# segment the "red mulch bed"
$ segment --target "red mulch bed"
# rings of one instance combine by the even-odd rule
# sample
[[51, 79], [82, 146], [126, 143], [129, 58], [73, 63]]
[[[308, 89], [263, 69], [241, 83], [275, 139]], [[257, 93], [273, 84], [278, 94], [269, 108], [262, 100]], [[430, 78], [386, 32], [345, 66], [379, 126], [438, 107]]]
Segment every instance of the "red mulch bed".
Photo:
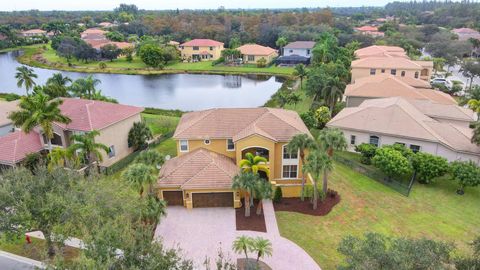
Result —
[[299, 198], [282, 198], [281, 202], [277, 203], [274, 203], [274, 211], [282, 211], [295, 212], [309, 215], [318, 216], [324, 216], [328, 214], [332, 210], [335, 205], [339, 203], [341, 199], [338, 193], [335, 197], [327, 196], [323, 202], [318, 201], [318, 206], [316, 210], [313, 209], [313, 205], [307, 197], [304, 202]]
[[266, 232], [266, 226], [263, 211], [261, 215], [256, 215], [256, 209], [258, 205], [258, 200], [254, 200], [254, 207], [251, 207], [250, 212], [250, 217], [245, 217], [245, 212], [244, 203], [242, 199], [242, 207], [237, 209], [236, 210], [236, 230], [246, 230], [262, 232]]

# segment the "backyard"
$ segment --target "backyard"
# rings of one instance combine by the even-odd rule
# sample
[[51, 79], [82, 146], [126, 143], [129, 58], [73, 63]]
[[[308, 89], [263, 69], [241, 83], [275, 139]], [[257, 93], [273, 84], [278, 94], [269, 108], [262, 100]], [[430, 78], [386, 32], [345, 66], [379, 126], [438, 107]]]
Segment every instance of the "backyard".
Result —
[[441, 179], [430, 185], [415, 184], [410, 196], [406, 197], [389, 188], [358, 173], [345, 166], [336, 163], [329, 182], [329, 187], [339, 192], [342, 201], [326, 216], [319, 217], [287, 212], [276, 212], [278, 222], [281, 235], [295, 242], [307, 251], [323, 269], [335, 269], [343, 258], [336, 250], [341, 239], [348, 235], [359, 236], [366, 232], [371, 231], [397, 236], [424, 237], [454, 242], [460, 250], [469, 250], [467, 243], [480, 233], [480, 212], [477, 208], [480, 204], [480, 187], [467, 189], [465, 195], [461, 196], [455, 194], [457, 185], [449, 179]]

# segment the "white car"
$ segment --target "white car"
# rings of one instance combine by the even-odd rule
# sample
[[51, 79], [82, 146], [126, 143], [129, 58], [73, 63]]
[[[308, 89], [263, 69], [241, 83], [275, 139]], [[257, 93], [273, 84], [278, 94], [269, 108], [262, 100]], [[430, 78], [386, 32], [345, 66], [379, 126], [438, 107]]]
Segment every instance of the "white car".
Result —
[[438, 78], [434, 78], [429, 82], [433, 85], [434, 84], [440, 84], [445, 86], [449, 88], [451, 88], [453, 84], [452, 83], [451, 81], [445, 78], [444, 78], [436, 77]]

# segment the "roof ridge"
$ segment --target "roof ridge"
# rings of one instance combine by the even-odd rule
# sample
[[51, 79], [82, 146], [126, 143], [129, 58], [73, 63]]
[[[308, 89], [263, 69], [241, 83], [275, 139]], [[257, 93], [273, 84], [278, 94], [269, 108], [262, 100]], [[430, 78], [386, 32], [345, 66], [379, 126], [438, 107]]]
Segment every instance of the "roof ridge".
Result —
[[[299, 129], [291, 124], [284, 120], [280, 117], [271, 111], [273, 111], [273, 108], [267, 108], [268, 111], [274, 116], [278, 119], [290, 126], [296, 130], [299, 131]], [[290, 110], [284, 110], [288, 112]]]
[[[176, 168], [172, 170], [169, 174], [162, 176], [162, 178], [166, 177], [172, 174], [178, 170], [179, 168], [183, 167], [183, 165], [194, 157], [194, 154], [197, 154], [197, 152], [201, 152], [200, 151], [205, 148], [198, 148], [192, 151], [193, 152], [188, 153], [184, 156], [178, 156], [175, 158], [181, 159], [179, 158], [186, 157], [184, 161], [179, 164]], [[190, 154], [190, 156], [187, 156], [187, 154]]]
[[[194, 120], [192, 124], [177, 133], [175, 131], [174, 137], [177, 136], [181, 135], [184, 132], [188, 130], [213, 112], [218, 110], [218, 108], [212, 108], [214, 109], [205, 110], [208, 112], [204, 114], [205, 115], [199, 117], [195, 120]], [[199, 111], [198, 113], [200, 114], [206, 111]], [[183, 116], [182, 117], [183, 119]]]
[[[17, 137], [14, 141], [14, 147], [12, 164], [15, 164], [16, 159], [17, 147], [18, 143], [18, 139]], [[21, 133], [18, 135], [21, 136]]]
[[91, 102], [87, 103], [86, 104], [87, 115], [89, 124], [91, 130], [93, 130], [92, 125], [93, 127], [91, 120], [91, 116], [90, 112], [89, 105], [94, 104], [94, 103], [93, 99]]
[[[195, 174], [191, 176], [188, 180], [184, 182], [181, 186], [182, 187], [190, 182], [191, 180], [202, 172], [204, 171], [209, 167], [213, 165], [216, 165], [213, 159], [213, 157], [210, 162]], [[215, 166], [218, 168], [219, 168], [219, 166]]]

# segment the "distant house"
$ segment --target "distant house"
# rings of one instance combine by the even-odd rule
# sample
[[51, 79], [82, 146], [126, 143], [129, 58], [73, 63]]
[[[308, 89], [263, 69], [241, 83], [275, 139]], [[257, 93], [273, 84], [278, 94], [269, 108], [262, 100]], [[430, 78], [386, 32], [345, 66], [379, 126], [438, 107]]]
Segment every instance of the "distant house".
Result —
[[215, 60], [219, 59], [224, 48], [224, 43], [209, 39], [194, 39], [181, 44], [180, 43], [179, 47], [181, 54], [182, 59], [186, 61], [202, 61]]
[[33, 37], [46, 36], [47, 32], [43, 30], [39, 29], [32, 29], [23, 31], [20, 32], [21, 36], [26, 37]]
[[12, 101], [10, 102], [0, 102], [0, 136], [3, 136], [9, 133], [14, 131], [14, 127], [11, 120], [7, 116], [13, 111], [17, 110], [18, 106], [18, 101]]
[[284, 47], [282, 52], [282, 56], [277, 59], [276, 63], [279, 65], [291, 65], [302, 64], [309, 65], [312, 54], [313, 47], [315, 46], [315, 41], [296, 41], [288, 44]]
[[176, 47], [178, 50], [180, 43], [179, 42], [171, 40], [172, 41], [170, 41], [167, 43], [168, 45]]
[[127, 47], [131, 47], [135, 46], [131, 43], [125, 42], [115, 42], [110, 40], [106, 38], [106, 31], [96, 28], [90, 28], [81, 33], [81, 39], [85, 41], [88, 44], [97, 50], [99, 50], [104, 46], [109, 44], [114, 45], [121, 49], [123, 49]]
[[[142, 121], [140, 113], [144, 110], [142, 108], [100, 101], [71, 98], [63, 98], [64, 102], [60, 107], [62, 114], [68, 116], [72, 121], [68, 124], [54, 123], [54, 136], [51, 140], [51, 144], [55, 147], [61, 147], [65, 148], [72, 144], [71, 136], [74, 134], [82, 134], [97, 130], [101, 134], [96, 138], [96, 142], [104, 144], [109, 148], [109, 153], [103, 153], [103, 160], [99, 165], [103, 167], [107, 167], [120, 160], [134, 151], [128, 145], [128, 134], [134, 123]], [[46, 151], [48, 142], [41, 129], [37, 127], [27, 135], [22, 131], [17, 131], [8, 134], [0, 138], [0, 165], [9, 166], [14, 166], [24, 158], [28, 153]]]
[[356, 29], [354, 30], [364, 35], [368, 35], [374, 37], [383, 37], [384, 35], [384, 33], [378, 30], [378, 27], [372, 26], [364, 26], [360, 27], [354, 28]]
[[357, 79], [370, 76], [374, 76], [380, 74], [390, 74], [395, 76], [406, 77], [425, 80], [428, 81], [432, 73], [433, 65], [433, 61], [420, 61], [410, 60], [404, 51], [397, 50], [400, 47], [376, 46], [369, 47], [357, 50], [355, 54], [359, 59], [352, 61], [351, 65], [352, 83], [354, 83]]
[[266, 63], [269, 63], [273, 61], [278, 55], [277, 50], [274, 49], [269, 47], [263, 46], [256, 44], [246, 44], [236, 48], [241, 52], [242, 56], [243, 62], [249, 64], [255, 64], [262, 58], [266, 60]]
[[116, 26], [116, 24], [108, 22], [102, 22], [98, 24], [99, 27], [104, 28], [110, 28]]
[[457, 35], [459, 40], [462, 41], [468, 40], [471, 39], [475, 39], [480, 40], [480, 33], [476, 30], [469, 28], [456, 28], [458, 29], [453, 29], [452, 32], [453, 33]]
[[426, 81], [414, 78], [394, 76], [389, 74], [383, 74], [375, 76], [370, 76], [357, 79], [355, 83], [347, 85], [344, 95], [347, 107], [356, 107], [366, 100], [378, 98], [401, 97], [410, 100], [427, 100], [442, 104], [455, 105], [458, 103], [451, 96], [443, 92], [431, 88], [430, 84]]
[[81, 33], [81, 39], [86, 40], [102, 40], [106, 39], [106, 31], [96, 28], [89, 28], [91, 29], [87, 29]]
[[469, 118], [460, 107], [453, 105], [438, 104], [431, 101], [413, 100], [408, 101], [399, 97], [388, 98], [367, 100], [357, 107], [345, 108], [328, 123], [327, 127], [341, 129], [348, 143], [348, 151], [354, 151], [356, 145], [363, 143], [368, 143], [378, 146], [389, 145], [397, 143], [402, 144], [416, 152], [420, 151], [443, 157], [450, 161], [461, 160], [470, 160], [480, 163], [480, 147], [471, 143], [472, 129], [465, 125], [466, 121], [452, 122], [452, 115], [461, 120]]

